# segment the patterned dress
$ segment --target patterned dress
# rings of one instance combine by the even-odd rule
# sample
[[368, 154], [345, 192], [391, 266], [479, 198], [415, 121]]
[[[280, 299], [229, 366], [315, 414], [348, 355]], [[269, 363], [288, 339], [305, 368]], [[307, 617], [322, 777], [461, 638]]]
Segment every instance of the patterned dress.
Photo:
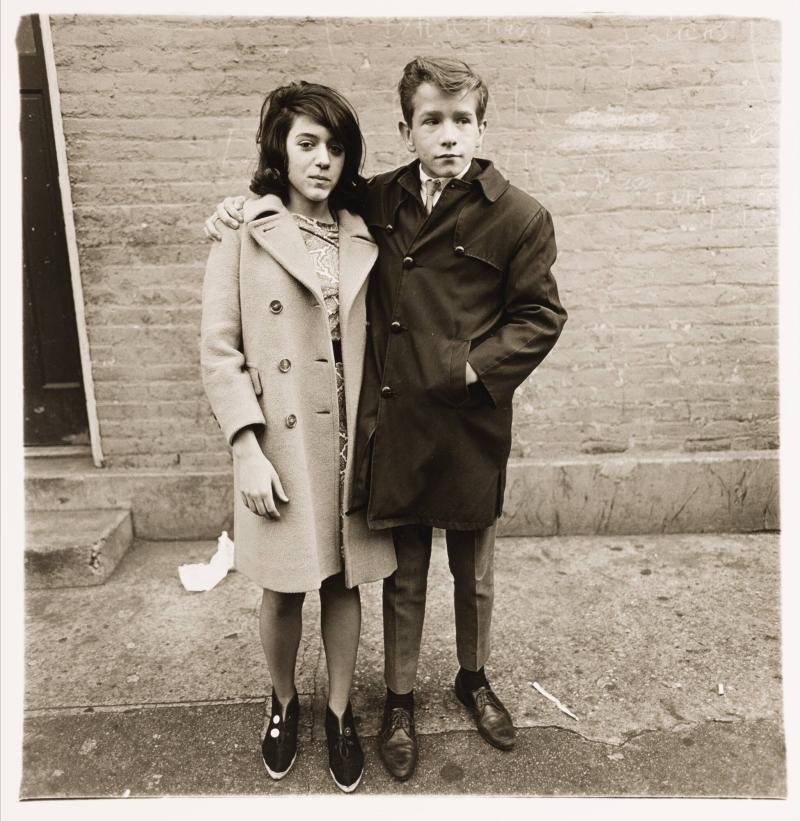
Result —
[[342, 537], [341, 530], [341, 507], [344, 496], [344, 480], [347, 455], [348, 438], [347, 434], [343, 363], [336, 351], [341, 341], [339, 317], [339, 235], [338, 224], [323, 222], [293, 213], [293, 218], [300, 229], [320, 283], [328, 317], [331, 337], [334, 342], [336, 382], [339, 418], [339, 472], [340, 494], [340, 546]]

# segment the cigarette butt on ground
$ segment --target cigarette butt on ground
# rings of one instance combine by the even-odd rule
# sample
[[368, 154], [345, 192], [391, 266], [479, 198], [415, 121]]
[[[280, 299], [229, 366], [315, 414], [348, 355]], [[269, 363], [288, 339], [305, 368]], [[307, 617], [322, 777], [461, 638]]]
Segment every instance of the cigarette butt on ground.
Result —
[[532, 682], [532, 687], [545, 697], [554, 703], [558, 708], [560, 710], [572, 718], [577, 721], [579, 720], [577, 716], [559, 700], [548, 692], [536, 682]]
[[723, 683], [719, 683], [718, 686], [718, 694], [721, 695], [725, 695], [725, 689]]

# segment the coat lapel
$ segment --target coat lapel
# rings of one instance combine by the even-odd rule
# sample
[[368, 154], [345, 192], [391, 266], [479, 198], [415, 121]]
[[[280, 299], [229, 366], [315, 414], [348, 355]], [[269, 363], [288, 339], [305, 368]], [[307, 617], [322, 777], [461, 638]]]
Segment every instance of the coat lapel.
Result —
[[343, 329], [347, 326], [350, 310], [378, 256], [378, 248], [370, 236], [362, 219], [347, 211], [343, 210], [338, 212], [340, 249], [339, 250], [339, 303], [340, 323]]
[[[258, 199], [245, 201], [244, 219], [251, 236], [288, 272], [322, 300], [321, 286], [301, 233], [290, 214], [276, 196], [268, 195]], [[339, 222], [339, 301], [340, 323], [345, 326], [353, 303], [377, 258], [378, 250], [361, 218], [345, 210], [337, 212]]]
[[268, 195], [245, 203], [244, 219], [251, 236], [262, 247], [291, 275], [322, 300], [321, 286], [301, 233], [290, 214], [278, 198], [272, 195]]

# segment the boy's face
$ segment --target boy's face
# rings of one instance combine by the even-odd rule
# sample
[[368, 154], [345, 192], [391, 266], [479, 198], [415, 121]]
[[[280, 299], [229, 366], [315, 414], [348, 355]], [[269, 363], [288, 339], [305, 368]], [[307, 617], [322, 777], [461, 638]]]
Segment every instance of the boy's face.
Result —
[[400, 133], [409, 150], [418, 155], [424, 171], [431, 177], [455, 177], [470, 163], [481, 144], [487, 121], [478, 121], [476, 110], [478, 92], [447, 94], [433, 84], [425, 82], [418, 87], [412, 99], [413, 113], [411, 126], [401, 121], [399, 125]]

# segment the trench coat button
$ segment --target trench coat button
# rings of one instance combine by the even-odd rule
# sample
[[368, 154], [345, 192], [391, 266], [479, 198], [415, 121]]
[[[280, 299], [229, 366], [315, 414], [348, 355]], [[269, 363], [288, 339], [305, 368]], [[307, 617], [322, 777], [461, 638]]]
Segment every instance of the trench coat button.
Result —
[[465, 254], [465, 250], [464, 246], [460, 245], [457, 245], [454, 250], [456, 255], [462, 256]]
[[388, 224], [387, 224], [385, 228], [386, 232], [391, 234], [394, 230], [394, 226], [390, 223]]
[[409, 269], [414, 267], [415, 263], [414, 259], [410, 256], [406, 256], [403, 260], [402, 264], [405, 269]]
[[278, 365], [279, 370], [283, 373], [285, 373], [289, 371], [291, 367], [291, 362], [287, 359], [282, 359]]
[[285, 422], [286, 427], [291, 429], [295, 427], [297, 422], [297, 417], [293, 414], [291, 414], [286, 417]]
[[269, 307], [270, 311], [274, 314], [279, 314], [283, 309], [282, 303], [278, 300], [274, 300], [270, 302]]
[[399, 334], [402, 330], [402, 324], [398, 321], [393, 321], [390, 326], [391, 332], [395, 334]]
[[381, 388], [381, 396], [385, 398], [390, 398], [393, 394], [392, 388], [389, 386], [385, 386]]

